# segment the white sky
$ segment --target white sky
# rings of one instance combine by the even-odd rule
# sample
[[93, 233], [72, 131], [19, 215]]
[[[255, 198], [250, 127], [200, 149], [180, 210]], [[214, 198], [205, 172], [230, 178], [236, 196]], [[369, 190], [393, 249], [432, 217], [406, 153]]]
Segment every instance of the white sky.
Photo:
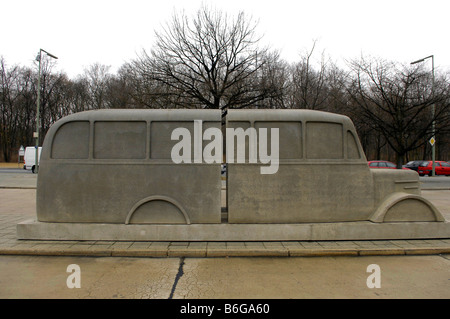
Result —
[[450, 0], [379, 0], [375, 1], [361, 0], [217, 0], [161, 0], [155, 1], [131, 0], [0, 0], [1, 20], [0, 56], [4, 57], [8, 65], [18, 64], [31, 67], [40, 47], [58, 57], [57, 68], [72, 77], [82, 73], [85, 67], [97, 62], [110, 66], [113, 73], [124, 63], [134, 58], [143, 49], [150, 49], [154, 43], [154, 32], [171, 19], [174, 10], [184, 10], [188, 13], [195, 13], [202, 3], [231, 14], [242, 11], [259, 21], [257, 32], [263, 35], [262, 43], [280, 51], [283, 59], [292, 62], [298, 60], [300, 55], [312, 47], [313, 40], [317, 40], [316, 55], [318, 61], [323, 50], [333, 60], [343, 64], [344, 59], [360, 58], [361, 54], [406, 63], [431, 55], [435, 56], [435, 67], [444, 70], [450, 70]]

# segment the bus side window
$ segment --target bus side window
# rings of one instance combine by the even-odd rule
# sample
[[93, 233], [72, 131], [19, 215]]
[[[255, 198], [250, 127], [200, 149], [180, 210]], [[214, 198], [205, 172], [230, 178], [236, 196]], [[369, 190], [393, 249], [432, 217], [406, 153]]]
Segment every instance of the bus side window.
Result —
[[173, 121], [154, 121], [149, 125], [151, 125], [150, 134], [150, 159], [159, 159], [168, 160], [172, 158], [171, 153], [173, 146], [183, 139], [183, 137], [179, 137], [179, 140], [172, 140], [172, 134], [175, 130], [179, 128], [184, 129], [188, 129], [191, 141], [191, 148], [189, 158], [193, 158], [192, 157], [194, 150], [194, 143], [192, 142], [194, 138], [194, 126], [193, 122]]
[[255, 121], [255, 127], [261, 135], [259, 130], [262, 128], [267, 128], [267, 144], [268, 154], [271, 154], [271, 135], [272, 129], [278, 128], [279, 132], [279, 160], [288, 159], [300, 159], [303, 157], [302, 150], [302, 126], [301, 122], [293, 122], [286, 121], [282, 122], [268, 121]]
[[87, 159], [89, 155], [89, 141], [90, 123], [87, 121], [75, 121], [73, 122], [69, 122], [61, 126], [56, 133], [53, 139], [51, 151], [51, 158], [56, 159]]
[[97, 121], [94, 126], [94, 158], [101, 159], [145, 159], [146, 153], [147, 125], [145, 121]]
[[306, 154], [308, 159], [343, 159], [343, 127], [341, 123], [323, 122], [306, 122]]

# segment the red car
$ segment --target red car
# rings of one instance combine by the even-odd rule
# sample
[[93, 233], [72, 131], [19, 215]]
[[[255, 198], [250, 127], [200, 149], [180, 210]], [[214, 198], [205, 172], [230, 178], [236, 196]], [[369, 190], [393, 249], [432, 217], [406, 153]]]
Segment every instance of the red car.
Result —
[[[391, 162], [387, 161], [380, 160], [377, 160], [373, 161], [369, 161], [368, 164], [370, 168], [374, 168], [391, 169], [395, 169], [397, 168], [395, 164]], [[407, 168], [401, 168], [404, 169], [409, 169]]]
[[[435, 161], [435, 175], [441, 175], [450, 176], [450, 165], [448, 162], [442, 161]], [[427, 175], [432, 176], [432, 161], [425, 161], [419, 165], [418, 170], [419, 175], [422, 176]]]

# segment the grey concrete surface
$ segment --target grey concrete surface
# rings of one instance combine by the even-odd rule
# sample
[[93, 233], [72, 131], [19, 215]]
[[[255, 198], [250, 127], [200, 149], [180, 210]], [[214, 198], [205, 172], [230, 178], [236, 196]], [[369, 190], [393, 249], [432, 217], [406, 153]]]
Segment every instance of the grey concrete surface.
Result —
[[[175, 294], [175, 298], [254, 298], [280, 298], [284, 299], [293, 298], [412, 298], [420, 296], [424, 298], [448, 298], [450, 294], [450, 287], [448, 281], [450, 277], [450, 261], [447, 256], [413, 256], [409, 257], [362, 257], [358, 258], [347, 257], [293, 258], [288, 259], [272, 258], [250, 259], [246, 258], [220, 259], [186, 259], [184, 269], [185, 275], [179, 280]], [[376, 264], [380, 266], [381, 289], [369, 289], [366, 284], [368, 275], [366, 267], [371, 264]], [[411, 265], [406, 267], [408, 261]]]
[[[0, 188], [20, 188], [24, 189], [31, 188], [36, 188], [36, 183], [38, 174], [34, 174], [29, 170], [23, 170], [23, 163], [19, 164], [15, 163], [0, 163]], [[450, 177], [438, 176], [434, 177], [422, 176], [424, 177], [419, 177], [421, 189], [424, 190], [450, 190]], [[222, 189], [226, 188], [225, 174], [222, 174]]]
[[[450, 298], [450, 255], [438, 256], [387, 256], [295, 258], [162, 258], [131, 258], [127, 257], [107, 258], [22, 256], [0, 256], [0, 298], [89, 299], [168, 299], [219, 299], [225, 302], [229, 299], [304, 299], [317, 298], [384, 299], [406, 298], [445, 299]], [[68, 265], [79, 265], [78, 280], [81, 288], [68, 288], [67, 280], [72, 273], [67, 271]], [[379, 288], [368, 288], [367, 281], [373, 272], [368, 270], [368, 265], [379, 265]], [[266, 301], [270, 306], [271, 300]]]
[[[373, 216], [381, 209], [390, 221], [400, 222], [417, 221], [436, 221], [441, 216], [426, 202], [420, 202], [419, 175], [411, 170], [373, 170], [369, 169], [365, 155], [354, 126], [350, 118], [337, 114], [308, 110], [265, 110], [230, 110], [227, 115], [227, 134], [229, 128], [253, 129], [256, 137], [256, 129], [275, 130], [271, 135], [277, 143], [270, 143], [271, 153], [276, 152], [278, 163], [276, 174], [270, 175], [262, 174], [259, 163], [251, 161], [251, 156], [246, 155], [246, 161], [237, 161], [233, 158], [236, 151], [230, 155], [227, 135], [228, 184], [228, 219], [230, 223], [263, 223], [270, 224], [305, 223], [327, 223], [361, 221], [374, 221]], [[255, 138], [249, 138], [245, 155], [269, 147], [269, 142]], [[399, 230], [384, 232], [384, 238], [392, 238]], [[395, 203], [390, 202], [389, 196], [394, 195], [400, 196]], [[412, 200], [405, 194], [416, 194], [416, 198]], [[360, 233], [371, 232], [361, 228]], [[353, 234], [346, 239], [356, 239]], [[325, 229], [323, 235], [331, 233]], [[349, 233], [346, 228], [342, 233]], [[415, 216], [409, 216], [413, 211]]]
[[[208, 128], [221, 134], [221, 112], [217, 110], [125, 110], [97, 110], [81, 112], [64, 117], [53, 124], [46, 134], [42, 148], [37, 185], [37, 219], [42, 222], [67, 223], [148, 224], [184, 224], [221, 223], [221, 145], [219, 136], [219, 150], [215, 151], [219, 158], [219, 162], [214, 161], [207, 163], [203, 150], [209, 143], [202, 138]], [[184, 154], [178, 163], [172, 155]], [[179, 143], [188, 145], [180, 151]], [[66, 239], [72, 239], [68, 231]]]
[[[370, 170], [353, 122], [347, 116], [312, 110], [228, 110], [226, 124], [226, 143], [222, 146], [223, 130], [220, 110], [88, 110], [70, 115], [55, 122], [47, 133], [43, 145], [37, 182], [36, 205], [37, 219], [18, 225], [18, 239], [42, 240], [200, 241], [285, 240], [357, 240], [443, 238], [450, 237], [450, 226], [433, 204], [421, 197], [419, 175], [411, 170]], [[222, 215], [220, 166], [224, 147], [228, 165], [227, 186], [227, 216]]]
[[[37, 174], [32, 174], [31, 171], [26, 171], [19, 167], [17, 167], [17, 164], [8, 165], [8, 168], [2, 168], [3, 163], [0, 163], [0, 188], [20, 188], [24, 189], [29, 188], [36, 188]], [[424, 190], [450, 190], [450, 177], [445, 177], [441, 176], [433, 177], [423, 176], [425, 177], [419, 177], [421, 189]], [[222, 179], [222, 188], [226, 188], [226, 181]], [[221, 176], [224, 178], [224, 175]]]

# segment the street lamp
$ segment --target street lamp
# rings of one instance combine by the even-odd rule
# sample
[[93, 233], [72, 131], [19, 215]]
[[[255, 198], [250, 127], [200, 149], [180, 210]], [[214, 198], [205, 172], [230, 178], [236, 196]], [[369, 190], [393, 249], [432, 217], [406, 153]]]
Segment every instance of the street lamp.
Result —
[[[435, 105], [433, 101], [432, 110], [432, 143], [431, 141], [432, 147], [432, 176], [435, 176], [435, 145], [436, 141], [435, 136]], [[411, 65], [418, 63], [424, 62], [426, 59], [431, 58], [432, 60], [432, 97], [434, 98], [435, 75], [434, 70], [434, 55], [431, 55], [416, 61], [412, 62], [411, 61]]]
[[55, 59], [59, 59], [57, 57], [42, 49], [41, 48], [35, 60], [39, 62], [38, 82], [37, 95], [37, 104], [36, 125], [36, 131], [34, 135], [36, 139], [35, 163], [35, 172], [38, 173], [39, 161], [38, 162], [39, 156], [39, 138], [40, 116], [40, 91], [41, 69], [41, 62], [42, 52], [44, 52], [49, 56]]

